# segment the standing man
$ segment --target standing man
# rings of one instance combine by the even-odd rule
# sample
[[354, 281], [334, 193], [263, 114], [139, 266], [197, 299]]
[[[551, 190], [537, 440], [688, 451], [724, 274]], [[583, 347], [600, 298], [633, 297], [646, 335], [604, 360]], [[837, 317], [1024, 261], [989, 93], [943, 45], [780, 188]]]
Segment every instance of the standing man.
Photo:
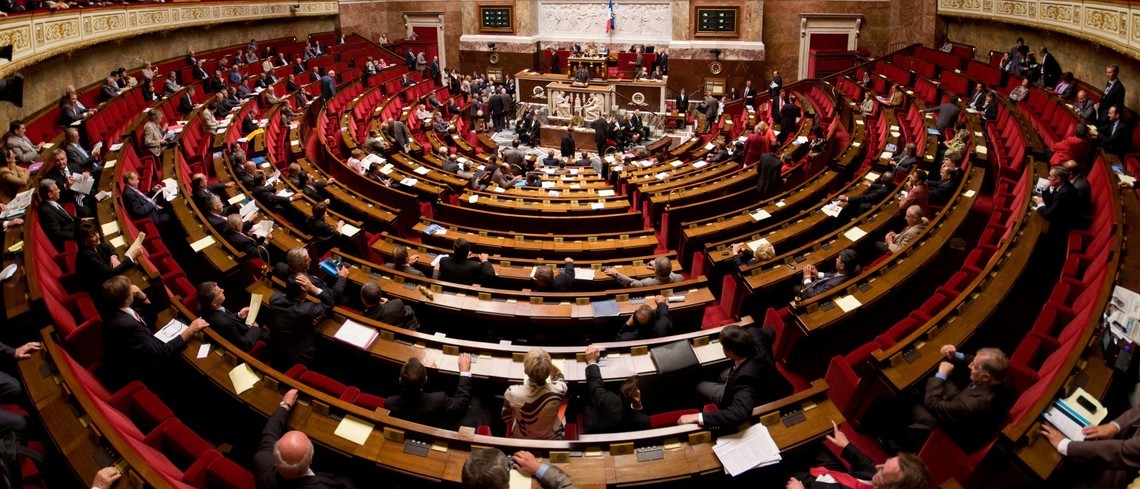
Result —
[[1113, 64], [1106, 67], [1106, 76], [1107, 80], [1103, 95], [1099, 103], [1093, 104], [1097, 111], [1099, 120], [1102, 124], [1109, 120], [1109, 108], [1116, 106], [1123, 107], [1125, 98], [1125, 88], [1120, 80], [1118, 79], [1119, 69], [1118, 65]]
[[782, 79], [780, 76], [778, 71], [773, 71], [771, 80], [769, 84], [769, 96], [771, 108], [771, 113], [774, 119], [780, 112], [780, 103], [781, 99], [780, 97], [782, 89]]
[[1042, 47], [1039, 51], [1039, 60], [1041, 85], [1046, 88], [1051, 88], [1055, 87], [1062, 74], [1062, 71], [1056, 58], [1049, 53], [1046, 47]]
[[430, 64], [430, 71], [432, 78], [437, 84], [441, 84], [441, 74], [438, 56], [433, 56], [432, 60]]
[[553, 74], [560, 74], [560, 62], [558, 54], [558, 51], [552, 47], [548, 48], [551, 54], [550, 58], [551, 60], [550, 72]]
[[683, 115], [687, 113], [689, 106], [689, 98], [684, 88], [682, 88], [680, 93], [676, 99], [676, 110], [678, 113]]
[[752, 85], [752, 81], [748, 80], [744, 89], [743, 94], [744, 104], [751, 107], [756, 108], [755, 102], [756, 90]]
[[335, 71], [329, 70], [320, 80], [320, 84], [322, 95], [326, 102], [330, 101], [335, 96], [336, 92]]
[[656, 65], [660, 70], [663, 76], [668, 74], [667, 68], [668, 58], [668, 53], [666, 49], [662, 49], [657, 57], [656, 61]]

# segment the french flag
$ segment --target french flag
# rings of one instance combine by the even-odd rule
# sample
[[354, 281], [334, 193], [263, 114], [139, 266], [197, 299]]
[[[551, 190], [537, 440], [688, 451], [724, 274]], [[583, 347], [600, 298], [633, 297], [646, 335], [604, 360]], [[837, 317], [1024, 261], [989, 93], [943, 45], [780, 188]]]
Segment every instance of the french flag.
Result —
[[608, 33], [616, 29], [616, 18], [614, 14], [613, 7], [613, 0], [609, 0], [609, 11], [610, 15], [606, 23], [606, 32]]

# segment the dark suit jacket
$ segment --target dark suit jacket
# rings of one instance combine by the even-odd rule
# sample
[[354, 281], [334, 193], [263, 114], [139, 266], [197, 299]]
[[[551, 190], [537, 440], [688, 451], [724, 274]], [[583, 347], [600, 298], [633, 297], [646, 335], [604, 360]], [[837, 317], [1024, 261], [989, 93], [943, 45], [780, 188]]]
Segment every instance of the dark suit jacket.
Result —
[[259, 187], [257, 186], [249, 187], [254, 198], [265, 205], [274, 209], [280, 210], [289, 205], [290, 201], [288, 197], [284, 197], [276, 195], [275, 187], [264, 185]]
[[200, 317], [209, 323], [210, 328], [222, 335], [225, 339], [245, 351], [249, 351], [259, 339], [267, 339], [268, 336], [263, 329], [246, 325], [244, 320], [231, 311], [210, 309], [200, 311]]
[[322, 95], [326, 101], [331, 99], [335, 95], [336, 91], [336, 86], [335, 82], [331, 76], [325, 75], [320, 80], [320, 84]]
[[585, 407], [585, 432], [590, 434], [646, 430], [650, 428], [650, 418], [642, 412], [633, 410], [631, 404], [619, 395], [605, 388], [600, 368], [596, 363], [585, 368], [590, 401], [590, 405]]
[[758, 174], [758, 178], [756, 187], [761, 199], [767, 199], [780, 193], [783, 188], [783, 180], [781, 175], [782, 167], [782, 161], [774, 155], [770, 153], [763, 153], [760, 158], [757, 169]]
[[947, 205], [949, 201], [958, 185], [961, 177], [959, 173], [946, 180], [942, 180], [928, 181], [928, 186], [930, 195], [929, 200], [930, 203], [940, 205]]
[[1042, 76], [1043, 86], [1048, 87], [1053, 87], [1056, 85], [1062, 74], [1062, 70], [1053, 53], [1048, 53], [1041, 61]]
[[797, 104], [787, 103], [781, 107], [780, 112], [781, 134], [793, 134], [799, 129], [796, 125], [796, 121], [803, 113]]
[[[1097, 128], [1098, 138], [1105, 151], [1123, 158], [1125, 154], [1131, 151], [1131, 128], [1122, 120], [1118, 120], [1115, 131], [1112, 130], [1114, 125], [1111, 121], [1107, 121]], [[1101, 105], [1101, 109], [1104, 110], [1105, 105]]]
[[1122, 82], [1118, 79], [1112, 86], [1110, 90], [1105, 91], [1101, 99], [1098, 111], [1098, 117], [1101, 122], [1107, 121], [1108, 113], [1108, 109], [1113, 106], [1117, 106], [1124, 107], [1125, 95], [1125, 88]]
[[617, 338], [618, 341], [631, 341], [641, 339], [658, 338], [670, 335], [673, 325], [668, 306], [666, 302], [657, 303], [656, 314], [656, 318], [652, 324], [639, 324], [627, 325], [623, 324], [618, 333]]
[[110, 244], [101, 243], [94, 247], [83, 245], [79, 247], [75, 257], [75, 270], [83, 288], [90, 291], [97, 291], [106, 280], [133, 268], [135, 262], [124, 258], [117, 267], [111, 267], [110, 257], [115, 255], [115, 250]]
[[[932, 376], [927, 382], [923, 406], [937, 422], [937, 426], [943, 428], [968, 454], [992, 439], [1006, 419], [1012, 400], [1008, 389], [1003, 385], [987, 386], [971, 386], [961, 390], [954, 383]], [[967, 356], [962, 360], [952, 359], [951, 362], [962, 368], [970, 362], [973, 356]], [[917, 423], [920, 428], [934, 428]]]
[[329, 312], [336, 303], [331, 290], [323, 288], [317, 297], [321, 303], [315, 303], [304, 297], [298, 300], [289, 299], [282, 293], [276, 293], [270, 297], [268, 314], [265, 323], [268, 327], [273, 341], [270, 351], [273, 365], [282, 368], [298, 363], [306, 363], [311, 361], [315, 348], [313, 336], [316, 321]]
[[806, 299], [810, 298], [832, 289], [846, 281], [850, 278], [848, 275], [832, 274], [821, 279], [818, 279], [807, 285], [802, 288], [799, 294], [801, 298]]
[[263, 245], [265, 241], [263, 237], [258, 237], [235, 232], [227, 230], [223, 232], [224, 239], [232, 245], [237, 250], [245, 254], [247, 258], [258, 257], [258, 252], [257, 247]]
[[258, 489], [342, 489], [347, 487], [342, 483], [320, 474], [293, 479], [281, 478], [276, 471], [273, 451], [276, 443], [284, 434], [287, 428], [286, 423], [289, 412], [284, 407], [279, 407], [268, 420], [261, 434], [258, 450], [254, 456], [252, 472], [255, 478], [255, 484]]
[[103, 346], [104, 350], [103, 365], [104, 377], [109, 388], [113, 390], [142, 376], [144, 372], [160, 370], [164, 362], [185, 346], [185, 342], [179, 336], [166, 343], [155, 337], [151, 326], [154, 322], [155, 318], [150, 308], [141, 306], [134, 309], [144, 318], [145, 324], [140, 322], [133, 316], [118, 309], [103, 313]]
[[572, 135], [568, 132], [565, 132], [561, 141], [561, 145], [560, 149], [562, 157], [573, 157], [575, 150], [575, 143]]
[[178, 109], [179, 113], [183, 114], [187, 114], [191, 113], [194, 109], [194, 103], [192, 97], [189, 93], [185, 93], [179, 100], [179, 104]]
[[548, 288], [540, 287], [536, 284], [533, 290], [545, 292], [571, 292], [573, 287], [573, 282], [575, 278], [575, 269], [572, 264], [564, 262], [559, 268], [553, 280], [552, 286]]
[[408, 329], [418, 329], [419, 323], [412, 308], [404, 303], [401, 299], [389, 299], [388, 301], [369, 308], [362, 311], [361, 315], [378, 321]]
[[137, 188], [131, 187], [126, 187], [121, 195], [123, 204], [129, 216], [133, 219], [149, 218], [156, 223], [163, 219], [159, 217], [161, 212], [156, 204], [145, 197]]
[[496, 275], [492, 265], [490, 261], [482, 262], [464, 257], [449, 256], [440, 260], [440, 267], [436, 278], [440, 280], [469, 285], [477, 283], [487, 286]]
[[[338, 276], [331, 287], [322, 279], [312, 274], [307, 274], [311, 283], [319, 289], [326, 290], [330, 290], [334, 299], [339, 298], [344, 292], [347, 285], [347, 280], [343, 277]], [[287, 279], [291, 272], [287, 264], [283, 262], [280, 262], [275, 265], [274, 274], [283, 280]]]
[[[905, 155], [896, 161], [896, 170], [900, 172], [907, 173], [911, 172], [919, 162], [919, 158], [916, 156]], [[904, 153], [900, 153], [902, 156]]]
[[1071, 183], [1067, 182], [1054, 190], [1047, 189], [1041, 194], [1045, 205], [1040, 214], [1054, 226], [1060, 226], [1064, 229], [1070, 229], [1075, 223], [1078, 217], [1080, 198], [1076, 189]]
[[75, 238], [75, 230], [78, 220], [55, 206], [46, 201], [40, 204], [38, 211], [38, 217], [41, 226], [49, 239], [58, 251], [63, 251], [64, 247], [64, 242], [74, 240]]
[[83, 119], [83, 115], [84, 111], [80, 109], [80, 106], [78, 102], [74, 104], [66, 101], [61, 107], [59, 122], [61, 126], [68, 126], [74, 122]]
[[924, 112], [938, 112], [936, 123], [936, 127], [940, 132], [952, 127], [957, 122], [960, 112], [959, 107], [953, 103], [948, 102], [931, 108], [925, 109]]
[[722, 397], [717, 404], [718, 411], [703, 414], [704, 426], [716, 430], [733, 432], [742, 423], [751, 417], [753, 408], [772, 396], [781, 397], [780, 388], [776, 387], [782, 378], [769, 359], [759, 352], [756, 356], [746, 359], [738, 366], [734, 368], [725, 385]]
[[64, 148], [67, 157], [69, 169], [74, 173], [85, 171], [92, 171], [97, 163], [97, 159], [83, 148], [76, 144], [66, 144]]
[[419, 391], [404, 391], [399, 394], [388, 397], [385, 402], [385, 408], [390, 410], [392, 416], [402, 419], [442, 429], [454, 429], [458, 427], [459, 421], [467, 411], [470, 405], [471, 385], [472, 380], [470, 376], [460, 376], [454, 398], [443, 392], [436, 392], [426, 393]]
[[689, 106], [689, 97], [686, 95], [679, 95], [676, 99], [676, 108], [679, 113], [684, 113], [688, 110]]
[[196, 80], [205, 80], [211, 77], [209, 75], [203, 68], [195, 66], [192, 70], [192, 78]]

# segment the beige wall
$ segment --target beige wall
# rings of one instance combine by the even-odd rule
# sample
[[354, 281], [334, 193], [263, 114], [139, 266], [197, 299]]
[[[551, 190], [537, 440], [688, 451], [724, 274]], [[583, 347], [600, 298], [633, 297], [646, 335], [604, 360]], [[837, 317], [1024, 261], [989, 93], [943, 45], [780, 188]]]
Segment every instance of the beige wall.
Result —
[[1055, 55], [1063, 71], [1072, 71], [1076, 77], [1101, 89], [1105, 81], [1104, 70], [1107, 64], [1117, 64], [1121, 67], [1120, 78], [1126, 88], [1126, 105], [1135, 111], [1140, 108], [1140, 61], [1095, 43], [1055, 32], [1041, 29], [1031, 29], [1024, 26], [971, 19], [948, 17], [939, 17], [946, 25], [947, 39], [975, 46], [979, 60], [988, 61], [989, 50], [1008, 51], [1017, 37], [1022, 37], [1034, 52], [1043, 46], [1048, 48], [1051, 54]]
[[250, 38], [269, 39], [291, 36], [301, 39], [311, 33], [335, 30], [335, 18], [327, 17], [244, 24], [225, 24], [206, 28], [190, 28], [149, 35], [95, 46], [52, 58], [21, 70], [25, 82], [24, 107], [19, 108], [7, 103], [0, 103], [0, 131], [6, 131], [9, 121], [27, 116], [58, 102], [67, 84], [83, 87], [98, 82], [112, 70], [121, 66], [130, 69], [140, 66], [147, 60], [160, 60], [184, 56], [188, 49], [202, 51], [234, 45], [244, 45]]

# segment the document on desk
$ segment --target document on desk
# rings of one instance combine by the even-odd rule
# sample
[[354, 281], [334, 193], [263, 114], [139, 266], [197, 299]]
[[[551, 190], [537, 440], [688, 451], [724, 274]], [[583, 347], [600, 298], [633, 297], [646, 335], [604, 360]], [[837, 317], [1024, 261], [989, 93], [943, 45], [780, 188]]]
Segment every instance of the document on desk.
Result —
[[756, 424], [742, 432], [719, 437], [713, 448], [714, 452], [727, 473], [734, 477], [753, 468], [777, 464], [782, 458], [778, 448], [766, 427], [762, 424]]
[[133, 254], [143, 246], [143, 243], [146, 237], [146, 232], [140, 232], [136, 238], [127, 249], [126, 254], [128, 256]]
[[598, 362], [599, 367], [604, 378], [619, 379], [625, 379], [635, 374], [636, 372], [631, 356], [627, 354], [610, 353]]
[[854, 242], [858, 241], [868, 234], [863, 230], [857, 226], [844, 232], [844, 236], [851, 241]]
[[191, 242], [191, 247], [194, 252], [199, 252], [208, 247], [216, 243], [212, 236], [206, 236], [201, 239], [192, 243]]
[[694, 346], [693, 349], [698, 360], [701, 364], [705, 364], [717, 361], [726, 358], [719, 342], [711, 342], [701, 346]]
[[631, 355], [631, 359], [633, 367], [638, 374], [654, 373], [657, 370], [650, 354], [644, 354], [642, 355]]
[[374, 425], [370, 423], [350, 415], [345, 415], [335, 430], [334, 434], [360, 445], [366, 444], [368, 438], [374, 429]]
[[253, 387], [260, 379], [257, 375], [247, 363], [243, 363], [232, 369], [228, 374], [230, 379], [234, 387], [235, 393], [240, 395], [242, 393]]
[[532, 478], [521, 473], [516, 469], [510, 470], [509, 485], [509, 489], [531, 489], [532, 485]]
[[522, 362], [517, 362], [512, 359], [509, 366], [507, 376], [510, 379], [515, 380], [513, 379], [521, 380], [525, 378], [524, 363]]
[[177, 181], [171, 178], [163, 179], [163, 187], [162, 191], [164, 199], [168, 201], [172, 201], [177, 197], [178, 193], [178, 185]]
[[117, 249], [126, 246], [125, 239], [121, 235], [110, 239], [108, 242], [110, 244]]
[[749, 213], [749, 215], [754, 221], [758, 221], [766, 219], [771, 217], [771, 213], [762, 208], [756, 210]]
[[111, 235], [119, 232], [120, 229], [116, 221], [113, 221], [102, 224], [101, 229], [104, 235]]
[[575, 273], [574, 278], [578, 280], [588, 280], [590, 281], [595, 280], [596, 275], [596, 271], [592, 268], [588, 267], [575, 267]]
[[860, 301], [852, 295], [848, 295], [839, 298], [834, 301], [837, 306], [844, 312], [849, 312], [856, 309], [862, 305]]
[[[1068, 438], [1075, 441], [1083, 441], [1085, 437], [1082, 431], [1083, 427], [1099, 425], [1107, 415], [1107, 411], [1099, 401], [1081, 388], [1077, 388], [1075, 392], [1068, 398], [1055, 400], [1050, 407], [1043, 415], [1045, 419], [1059, 430]], [[1082, 402], [1093, 408], [1091, 410], [1087, 407]]]
[[838, 204], [838, 201], [834, 201], [829, 203], [821, 208], [821, 212], [828, 216], [833, 217], [837, 217], [840, 213], [842, 211], [843, 207]]
[[608, 197], [613, 196], [615, 195], [615, 191], [611, 189], [607, 189], [603, 190], [600, 190], [597, 192], [598, 196], [603, 197]]
[[618, 316], [618, 306], [616, 300], [604, 300], [591, 302], [591, 306], [593, 307], [594, 317], [614, 317]]
[[187, 328], [186, 324], [176, 319], [172, 319], [153, 335], [164, 343], [168, 343], [178, 336]]
[[350, 224], [346, 223], [341, 227], [341, 232], [343, 236], [351, 238], [358, 234], [361, 229], [357, 226]]
[[229, 198], [227, 201], [228, 204], [235, 204], [244, 200], [245, 200], [245, 195], [239, 193]]
[[746, 246], [755, 253], [762, 244], [770, 244], [765, 238], [760, 238], [760, 239], [753, 241], [747, 243]]
[[459, 355], [453, 355], [444, 353], [446, 354], [442, 354], [438, 362], [438, 369], [441, 370], [451, 372], [458, 372], [459, 368], [458, 363]]
[[364, 350], [368, 349], [378, 336], [378, 331], [374, 328], [366, 326], [351, 320], [346, 320], [334, 335], [334, 338]]

